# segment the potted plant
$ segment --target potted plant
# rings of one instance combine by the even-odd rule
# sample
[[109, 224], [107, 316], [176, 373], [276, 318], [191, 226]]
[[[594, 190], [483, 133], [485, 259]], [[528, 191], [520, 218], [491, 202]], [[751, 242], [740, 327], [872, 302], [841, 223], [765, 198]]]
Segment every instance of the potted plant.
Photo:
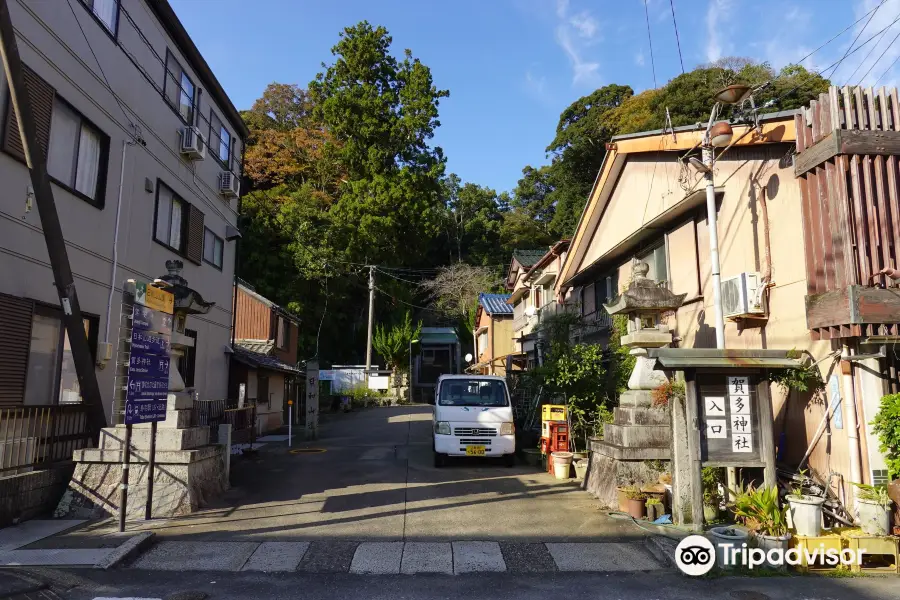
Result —
[[782, 570], [786, 568], [786, 563], [776, 564], [768, 561], [768, 551], [775, 549], [787, 550], [791, 537], [787, 523], [787, 514], [786, 508], [779, 505], [778, 490], [774, 487], [765, 487], [755, 488], [751, 486], [746, 490], [731, 493], [735, 498], [731, 507], [735, 517], [741, 521], [752, 534], [757, 546], [766, 552], [766, 566]]
[[[803, 493], [802, 485], [798, 483], [793, 486], [790, 494], [786, 498], [789, 503], [792, 521], [795, 531], [799, 535], [809, 537], [819, 536], [821, 532], [822, 514], [822, 505], [825, 501], [825, 497], [812, 496]], [[800, 470], [799, 475], [800, 481], [805, 480], [805, 470]]]
[[733, 527], [721, 526], [723, 527], [714, 527], [709, 530], [708, 535], [716, 549], [716, 563], [718, 568], [723, 569], [732, 569], [735, 565], [734, 561], [729, 561], [726, 565], [725, 554], [731, 548], [741, 548], [742, 544], [748, 541], [748, 533], [744, 530]]
[[647, 499], [645, 503], [646, 511], [646, 516], [648, 520], [653, 521], [663, 516], [665, 512], [665, 507], [663, 503], [660, 499], [651, 497]]
[[890, 529], [890, 509], [892, 501], [888, 495], [887, 486], [875, 486], [853, 483], [857, 488], [857, 508], [856, 515], [861, 527], [866, 534], [877, 536], [887, 536]]
[[713, 522], [719, 519], [719, 508], [723, 499], [720, 487], [723, 481], [723, 474], [721, 468], [711, 467], [703, 467], [701, 477], [703, 493], [703, 506], [704, 520], [707, 522]]
[[879, 410], [872, 422], [873, 431], [878, 437], [880, 444], [880, 450], [884, 456], [888, 471], [894, 479], [888, 485], [888, 494], [897, 506], [894, 516], [893, 535], [900, 535], [900, 394], [890, 394], [882, 397]]
[[577, 479], [583, 480], [587, 473], [589, 462], [587, 458], [583, 458], [574, 460], [573, 464]]
[[627, 512], [635, 519], [642, 519], [645, 514], [645, 507], [646, 495], [640, 491], [640, 489], [636, 487], [631, 487], [626, 491], [628, 511]]
[[617, 495], [617, 502], [619, 511], [627, 513], [628, 511], [628, 493], [634, 486], [633, 482], [628, 485], [621, 485], [616, 487]]

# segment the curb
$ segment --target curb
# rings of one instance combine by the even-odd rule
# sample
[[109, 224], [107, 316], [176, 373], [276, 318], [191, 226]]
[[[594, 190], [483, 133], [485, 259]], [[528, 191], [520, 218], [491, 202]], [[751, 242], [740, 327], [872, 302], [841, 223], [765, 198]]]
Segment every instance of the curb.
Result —
[[674, 549], [677, 544], [670, 538], [658, 535], [652, 535], [644, 540], [646, 547], [658, 562], [667, 567], [671, 568], [676, 566], [674, 559]]
[[154, 532], [145, 531], [133, 536], [128, 540], [117, 548], [103, 560], [94, 565], [94, 568], [107, 570], [135, 556], [143, 550], [150, 546], [153, 542]]

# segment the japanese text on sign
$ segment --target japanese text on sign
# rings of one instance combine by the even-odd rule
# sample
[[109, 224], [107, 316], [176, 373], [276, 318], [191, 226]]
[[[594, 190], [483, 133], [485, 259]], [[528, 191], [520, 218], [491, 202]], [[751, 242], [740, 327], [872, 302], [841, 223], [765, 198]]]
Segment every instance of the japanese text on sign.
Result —
[[153, 286], [141, 281], [135, 281], [135, 293], [134, 297], [135, 303], [170, 314], [174, 311], [174, 298], [173, 294], [167, 291]]
[[172, 315], [137, 304], [134, 304], [132, 314], [132, 328], [143, 331], [150, 331], [162, 334], [171, 334], [173, 325], [173, 319]]
[[728, 377], [728, 390], [730, 414], [729, 421], [731, 428], [732, 451], [738, 453], [749, 453], [753, 451], [753, 437], [752, 432], [749, 381], [749, 377]]

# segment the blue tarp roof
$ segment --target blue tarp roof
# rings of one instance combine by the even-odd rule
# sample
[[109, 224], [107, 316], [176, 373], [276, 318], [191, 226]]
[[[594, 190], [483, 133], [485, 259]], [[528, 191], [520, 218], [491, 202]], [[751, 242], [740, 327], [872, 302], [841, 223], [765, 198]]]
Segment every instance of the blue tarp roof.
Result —
[[489, 315], [498, 314], [513, 314], [513, 306], [506, 303], [511, 295], [507, 294], [481, 293], [479, 296], [479, 303]]

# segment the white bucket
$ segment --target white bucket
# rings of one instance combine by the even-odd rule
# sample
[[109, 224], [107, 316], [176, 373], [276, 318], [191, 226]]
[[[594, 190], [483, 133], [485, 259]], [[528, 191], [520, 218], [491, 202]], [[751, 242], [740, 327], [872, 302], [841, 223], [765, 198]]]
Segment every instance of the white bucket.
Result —
[[551, 458], [553, 462], [554, 474], [557, 479], [568, 479], [570, 475], [570, 470], [573, 459], [573, 453], [569, 452], [553, 452]]

